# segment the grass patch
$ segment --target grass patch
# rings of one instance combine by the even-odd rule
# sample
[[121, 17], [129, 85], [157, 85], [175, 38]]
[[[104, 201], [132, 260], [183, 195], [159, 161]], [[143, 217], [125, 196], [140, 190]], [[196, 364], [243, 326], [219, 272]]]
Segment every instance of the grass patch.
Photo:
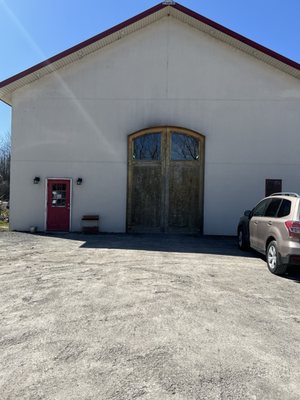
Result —
[[0, 221], [0, 231], [9, 230], [9, 226], [8, 222], [2, 221]]
[[2, 205], [0, 201], [0, 231], [5, 231], [9, 230], [9, 211], [7, 208], [3, 209], [3, 203]]

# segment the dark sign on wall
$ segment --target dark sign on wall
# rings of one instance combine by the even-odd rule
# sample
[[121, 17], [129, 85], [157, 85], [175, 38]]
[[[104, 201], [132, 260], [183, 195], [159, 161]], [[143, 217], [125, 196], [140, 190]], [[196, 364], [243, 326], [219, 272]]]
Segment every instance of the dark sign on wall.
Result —
[[280, 179], [266, 179], [265, 184], [265, 195], [266, 197], [269, 196], [274, 193], [282, 192], [282, 180]]

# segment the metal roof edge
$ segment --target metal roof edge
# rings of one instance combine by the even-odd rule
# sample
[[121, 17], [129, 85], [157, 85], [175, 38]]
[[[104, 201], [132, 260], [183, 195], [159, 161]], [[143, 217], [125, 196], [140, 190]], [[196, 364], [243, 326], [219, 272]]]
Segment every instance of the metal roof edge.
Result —
[[[11, 101], [11, 93], [23, 86], [46, 75], [60, 68], [58, 65], [59, 60], [67, 59], [67, 57], [75, 54], [79, 55], [76, 59], [80, 59], [80, 50], [85, 49], [104, 39], [114, 35], [128, 27], [135, 24], [148, 17], [162, 10], [169, 8], [173, 9], [211, 28], [213, 31], [221, 34], [223, 38], [229, 38], [233, 40], [233, 43], [239, 43], [244, 46], [242, 50], [255, 57], [260, 59], [259, 54], [267, 56], [267, 60], [261, 60], [299, 79], [300, 77], [300, 64], [241, 35], [201, 15], [185, 7], [178, 3], [165, 1], [117, 25], [53, 56], [11, 77], [0, 82], [0, 100], [10, 105]], [[91, 49], [88, 54], [98, 49]], [[32, 79], [25, 80], [25, 78], [31, 76]], [[19, 81], [19, 85], [15, 84]], [[68, 63], [75, 61], [71, 60]]]
[[197, 20], [225, 34], [226, 35], [231, 37], [251, 47], [256, 50], [261, 52], [282, 62], [300, 71], [300, 64], [295, 61], [288, 58], [250, 39], [215, 22], [185, 7], [178, 3], [174, 3], [176, 4], [172, 7]]
[[0, 82], [0, 89], [5, 86], [25, 76], [37, 71], [42, 68], [48, 66], [61, 59], [86, 47], [116, 32], [121, 30], [130, 25], [162, 9], [168, 7], [161, 3], [137, 15], [98, 34], [90, 38], [55, 55], [37, 64]]

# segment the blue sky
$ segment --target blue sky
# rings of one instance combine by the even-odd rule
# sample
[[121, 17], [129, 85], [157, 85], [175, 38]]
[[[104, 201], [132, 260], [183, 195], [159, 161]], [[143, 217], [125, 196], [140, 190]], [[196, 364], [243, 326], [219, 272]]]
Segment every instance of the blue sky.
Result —
[[[0, 0], [0, 81], [5, 79], [35, 64], [115, 25], [157, 4], [159, 1], [142, 0]], [[181, 4], [263, 45], [300, 63], [300, 32], [299, 28], [300, 6], [300, 0], [180, 0]], [[0, 101], [0, 135], [10, 130], [11, 116], [10, 108]]]

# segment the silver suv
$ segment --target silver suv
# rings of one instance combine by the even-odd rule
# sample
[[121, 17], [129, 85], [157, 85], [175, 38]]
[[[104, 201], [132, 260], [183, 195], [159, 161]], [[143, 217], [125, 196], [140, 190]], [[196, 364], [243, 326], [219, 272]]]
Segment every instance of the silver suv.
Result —
[[253, 210], [246, 210], [243, 217], [240, 218], [237, 231], [238, 235], [238, 244], [241, 249], [246, 249], [250, 247], [259, 252], [266, 255], [266, 259], [269, 270], [274, 274], [281, 275], [285, 273], [289, 264], [300, 265], [300, 196], [295, 193], [275, 193], [270, 196], [263, 199], [255, 206]]

